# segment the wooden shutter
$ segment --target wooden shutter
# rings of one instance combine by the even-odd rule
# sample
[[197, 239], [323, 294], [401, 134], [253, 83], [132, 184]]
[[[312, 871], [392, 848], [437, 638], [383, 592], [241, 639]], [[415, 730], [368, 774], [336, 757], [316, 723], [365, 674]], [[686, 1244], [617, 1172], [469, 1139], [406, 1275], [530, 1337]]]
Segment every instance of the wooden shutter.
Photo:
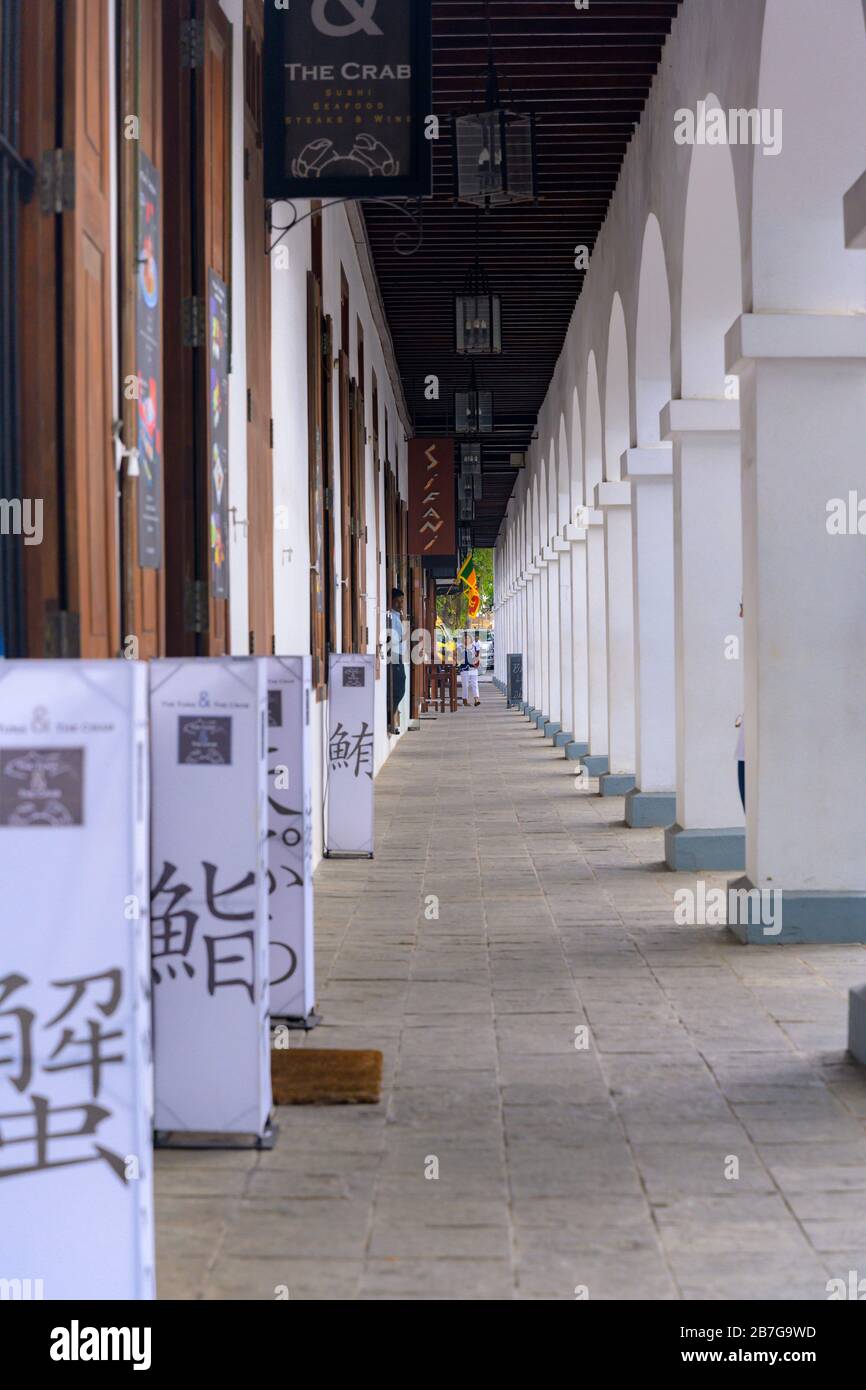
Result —
[[109, 139], [109, 41], [107, 0], [70, 0], [62, 6], [64, 31], [63, 149], [75, 160], [75, 208], [62, 214], [64, 479], [67, 508], [67, 579], [71, 608], [79, 613], [81, 657], [103, 658], [117, 655], [120, 646], [117, 548], [118, 502], [112, 438], [112, 314], [110, 220], [111, 165]]
[[[55, 249], [55, 217], [42, 214], [38, 195], [20, 208], [20, 255], [19, 264], [21, 396], [21, 460], [23, 495], [30, 498], [55, 499], [54, 504], [43, 507], [43, 540], [40, 546], [23, 546], [26, 652], [31, 658], [60, 654], [52, 647], [49, 615], [68, 608], [72, 596], [67, 594], [62, 564], [65, 549], [64, 494], [60, 479], [62, 460], [59, 403], [61, 379], [58, 297], [61, 293]], [[37, 164], [43, 152], [56, 145], [56, 44], [63, 40], [54, 27], [58, 11], [47, 0], [21, 5], [21, 150]]]
[[264, 16], [261, 0], [244, 0], [244, 175], [246, 303], [247, 433], [247, 497], [250, 653], [268, 654], [272, 651], [274, 626], [273, 473], [271, 402], [271, 290], [263, 184], [262, 53], [264, 41]]
[[347, 352], [342, 348], [339, 355], [338, 375], [340, 435], [340, 487], [341, 551], [340, 579], [342, 596], [341, 639], [342, 651], [352, 651], [353, 631], [352, 576], [351, 446], [350, 395], [349, 366]]
[[[231, 301], [231, 195], [230, 191], [232, 34], [231, 25], [216, 0], [201, 0], [204, 26], [204, 49], [202, 78], [196, 84], [200, 146], [197, 152], [202, 213], [201, 262], [197, 268], [199, 296], [204, 307], [203, 320], [207, 325], [207, 271], [213, 268], [229, 288], [229, 305]], [[214, 655], [226, 654], [229, 645], [227, 600], [214, 598], [210, 592], [208, 654]], [[201, 447], [199, 465], [203, 473], [203, 497], [207, 498], [207, 483], [210, 473], [206, 431], [202, 430], [199, 436]], [[206, 574], [210, 574], [208, 508], [201, 507], [198, 523], [205, 548]], [[203, 346], [199, 351], [202, 398], [199, 403], [207, 416], [209, 390], [205, 368], [206, 354]]]
[[356, 383], [352, 381], [350, 393], [351, 433], [351, 466], [350, 470], [352, 535], [352, 651], [367, 651], [366, 565], [367, 531], [365, 509], [365, 411], [363, 394]]
[[307, 350], [308, 396], [309, 499], [311, 651], [313, 668], [313, 681], [319, 701], [323, 698], [325, 685], [324, 501], [322, 422], [321, 291], [315, 275], [310, 270], [307, 277]]
[[[120, 54], [120, 124], [126, 113], [137, 112], [140, 119], [139, 140], [120, 138], [121, 212], [120, 252], [121, 268], [121, 383], [137, 373], [136, 327], [139, 238], [139, 154], [146, 155], [160, 176], [160, 193], [164, 195], [164, 173], [162, 159], [162, 11], [154, 5], [146, 22], [137, 26], [134, 0], [122, 0], [119, 14]], [[165, 654], [165, 551], [163, 533], [163, 569], [141, 568], [139, 564], [138, 533], [138, 478], [124, 476], [122, 483], [123, 528], [122, 567], [122, 640], [135, 635], [142, 660]], [[123, 437], [128, 447], [138, 443], [137, 401], [127, 401], [123, 392]], [[162, 326], [164, 254], [160, 259], [160, 335]], [[164, 248], [162, 198], [158, 220], [160, 246]]]
[[[322, 343], [321, 348], [322, 366], [321, 417], [323, 426], [325, 481], [325, 563], [324, 571], [326, 634], [326, 658], [329, 652], [338, 650], [336, 571], [336, 539], [335, 512], [337, 491], [336, 487], [333, 439], [333, 363], [332, 358], [333, 326], [330, 316], [323, 316], [321, 331]], [[328, 676], [326, 659], [325, 667], [325, 681]]]

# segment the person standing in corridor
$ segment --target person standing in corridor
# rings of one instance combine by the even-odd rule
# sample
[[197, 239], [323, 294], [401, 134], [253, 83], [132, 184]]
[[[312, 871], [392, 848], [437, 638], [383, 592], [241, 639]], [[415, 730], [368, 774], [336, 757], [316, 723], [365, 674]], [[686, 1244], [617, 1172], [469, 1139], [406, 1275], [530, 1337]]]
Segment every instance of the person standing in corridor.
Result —
[[461, 666], [461, 681], [463, 704], [469, 706], [469, 694], [473, 696], [475, 707], [480, 705], [479, 689], [480, 645], [468, 631], [464, 636], [463, 658]]

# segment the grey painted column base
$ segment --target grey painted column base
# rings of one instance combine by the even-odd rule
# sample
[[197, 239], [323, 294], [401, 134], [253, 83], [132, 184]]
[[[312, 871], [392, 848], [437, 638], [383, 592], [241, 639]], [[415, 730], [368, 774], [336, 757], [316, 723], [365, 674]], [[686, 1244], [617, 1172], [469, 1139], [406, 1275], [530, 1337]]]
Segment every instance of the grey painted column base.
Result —
[[644, 792], [636, 787], [626, 795], [625, 821], [628, 826], [636, 828], [670, 826], [676, 819], [676, 796], [674, 792]]
[[579, 761], [589, 754], [589, 747], [588, 743], [579, 741], [572, 741], [564, 746], [564, 753], [567, 760]]
[[543, 729], [544, 725], [548, 722], [549, 716], [543, 713], [538, 713], [533, 721], [538, 729]]
[[866, 984], [849, 990], [849, 1006], [848, 1049], [852, 1056], [860, 1063], [866, 1065]]
[[609, 764], [608, 755], [595, 755], [587, 754], [581, 760], [583, 766], [586, 770], [589, 776], [600, 777], [608, 772]]
[[736, 870], [745, 868], [745, 830], [741, 828], [719, 829], [684, 829], [676, 822], [665, 829], [665, 860], [669, 869], [676, 871], [695, 872], [699, 870]]
[[543, 734], [545, 738], [555, 739], [561, 729], [561, 723], [553, 721], [548, 721], [543, 728]]
[[[599, 794], [603, 796], [624, 796], [635, 788], [635, 778], [633, 774], [627, 773], [615, 774], [608, 772], [600, 777]], [[584, 767], [588, 760], [584, 759]]]
[[525, 713], [530, 722], [534, 722], [538, 712], [534, 707], [527, 705], [525, 708]]
[[[794, 943], [866, 943], [866, 893], [769, 889], [757, 890], [747, 876], [742, 876], [728, 883], [728, 928], [743, 943], [764, 945]], [[735, 900], [733, 894], [750, 894], [748, 901], [742, 896]]]
[[554, 746], [560, 748], [564, 747], [568, 744], [573, 742], [573, 733], [560, 729], [554, 736]]

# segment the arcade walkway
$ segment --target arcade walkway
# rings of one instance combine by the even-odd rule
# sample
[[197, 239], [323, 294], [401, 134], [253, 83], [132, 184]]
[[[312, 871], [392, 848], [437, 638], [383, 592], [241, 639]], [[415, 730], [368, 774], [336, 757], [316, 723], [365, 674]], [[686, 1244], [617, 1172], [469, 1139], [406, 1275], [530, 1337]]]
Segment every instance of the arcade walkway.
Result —
[[[826, 1281], [866, 1269], [866, 1075], [845, 1061], [847, 989], [866, 974], [862, 947], [741, 947], [719, 927], [674, 925], [673, 893], [695, 881], [662, 869], [662, 832], [625, 829], [622, 803], [575, 790], [572, 768], [487, 684], [483, 708], [438, 718], [404, 740], [377, 782], [378, 851], [373, 863], [324, 863], [316, 878], [322, 1026], [309, 1038], [311, 1046], [379, 1047], [385, 1054], [385, 1093], [380, 1107], [280, 1110], [278, 1146], [271, 1153], [157, 1155], [158, 1272], [161, 1297], [273, 1299], [280, 1285], [295, 1299], [572, 1299], [581, 1284], [592, 1299], [827, 1299]], [[575, 1029], [587, 1024], [590, 1046], [577, 1050]], [[439, 1180], [424, 1178], [436, 1156]]]

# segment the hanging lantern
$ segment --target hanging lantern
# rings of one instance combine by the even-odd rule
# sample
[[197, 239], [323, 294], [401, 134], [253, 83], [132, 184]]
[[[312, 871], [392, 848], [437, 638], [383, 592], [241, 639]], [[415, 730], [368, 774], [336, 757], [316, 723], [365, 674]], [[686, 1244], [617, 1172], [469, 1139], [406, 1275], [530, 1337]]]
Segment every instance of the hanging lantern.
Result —
[[499, 354], [502, 350], [500, 297], [492, 294], [481, 265], [476, 260], [476, 265], [468, 272], [462, 293], [455, 296], [455, 314], [456, 350], [458, 354], [484, 355]]
[[480, 475], [482, 470], [482, 448], [480, 443], [465, 443], [460, 446], [460, 457], [461, 471], [472, 476]]
[[486, 4], [488, 31], [488, 63], [485, 110], [454, 118], [454, 150], [457, 200], [486, 209], [496, 206], [536, 201], [536, 172], [534, 116], [505, 108], [500, 99], [498, 79], [493, 53], [489, 8]]
[[493, 429], [493, 393], [489, 390], [479, 390], [473, 365], [468, 391], [455, 391], [454, 401], [455, 419], [455, 433], [460, 434], [484, 434], [491, 433]]

